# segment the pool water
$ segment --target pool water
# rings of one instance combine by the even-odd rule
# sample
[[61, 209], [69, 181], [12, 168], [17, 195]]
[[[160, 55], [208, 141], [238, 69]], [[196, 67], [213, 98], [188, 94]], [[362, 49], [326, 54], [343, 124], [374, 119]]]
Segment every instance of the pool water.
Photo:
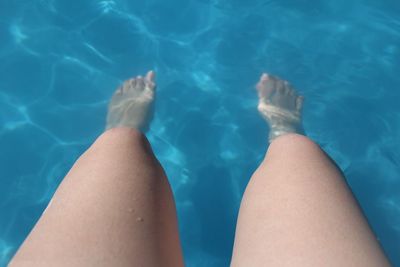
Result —
[[305, 97], [304, 126], [307, 134], [322, 146], [340, 166], [386, 252], [395, 266], [400, 266], [400, 104], [400, 6], [397, 0], [280, 1], [254, 0], [191, 0], [147, 1], [41, 0], [0, 0], [0, 266], [6, 265], [43, 211], [57, 186], [76, 159], [103, 130], [107, 102], [113, 91], [123, 80], [151, 69], [157, 71], [158, 89], [155, 118], [147, 135], [171, 182], [176, 200], [186, 266], [228, 266], [231, 256], [236, 220], [241, 197], [247, 183], [266, 151], [268, 130], [255, 108], [257, 100], [253, 86], [264, 70], [291, 81]]

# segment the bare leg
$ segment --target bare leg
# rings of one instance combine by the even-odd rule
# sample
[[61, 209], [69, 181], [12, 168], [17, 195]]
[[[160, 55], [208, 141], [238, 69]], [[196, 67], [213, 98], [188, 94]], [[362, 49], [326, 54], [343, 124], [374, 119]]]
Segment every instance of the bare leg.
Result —
[[[258, 86], [260, 100], [259, 109], [271, 127], [272, 132], [279, 130], [282, 134], [272, 135], [272, 141], [264, 160], [251, 179], [242, 200], [238, 221], [232, 262], [232, 266], [371, 266], [381, 267], [390, 265], [380, 247], [358, 205], [346, 183], [342, 174], [329, 157], [312, 141], [299, 133], [299, 121], [302, 101], [293, 91], [289, 84], [275, 77], [263, 75]], [[273, 121], [277, 115], [280, 121]]]
[[144, 117], [152, 101], [154, 92], [153, 73], [149, 73], [146, 78], [138, 78], [127, 81], [115, 94], [111, 102], [108, 118], [107, 131], [99, 137], [93, 145], [80, 157], [57, 190], [49, 206], [15, 256], [10, 265], [17, 266], [183, 266], [181, 250], [178, 234], [175, 206], [169, 184], [162, 168], [153, 154], [149, 143], [144, 135], [133, 128], [139, 128], [146, 124]]

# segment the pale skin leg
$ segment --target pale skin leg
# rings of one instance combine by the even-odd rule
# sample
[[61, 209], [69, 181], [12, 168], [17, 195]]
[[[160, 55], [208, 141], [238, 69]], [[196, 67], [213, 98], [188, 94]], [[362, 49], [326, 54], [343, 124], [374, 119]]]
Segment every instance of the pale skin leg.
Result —
[[125, 82], [123, 86], [116, 91], [110, 103], [106, 130], [78, 160], [58, 188], [50, 204], [9, 265], [11, 266], [183, 266], [182, 252], [179, 240], [175, 206], [169, 183], [161, 166], [155, 157], [145, 136], [137, 130], [145, 127], [149, 108], [154, 99], [154, 72], [149, 72], [146, 77], [138, 77]]
[[303, 98], [297, 96], [289, 84], [275, 77], [264, 74], [257, 86], [259, 94], [259, 110], [271, 127], [270, 146], [264, 160], [250, 180], [241, 203], [237, 226], [232, 262], [232, 266], [270, 266], [344, 266], [381, 267], [390, 265], [351, 192], [341, 172], [319, 146], [301, 133], [299, 121]]

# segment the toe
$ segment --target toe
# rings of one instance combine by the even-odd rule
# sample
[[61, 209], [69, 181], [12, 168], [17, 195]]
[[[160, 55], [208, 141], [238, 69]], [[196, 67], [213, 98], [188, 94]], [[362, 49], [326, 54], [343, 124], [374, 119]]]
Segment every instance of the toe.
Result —
[[148, 88], [152, 90], [156, 89], [155, 88], [155, 75], [154, 71], [149, 71], [146, 75], [145, 80], [146, 88]]
[[285, 86], [284, 82], [280, 80], [277, 80], [275, 85], [278, 92], [280, 94], [286, 95], [287, 93], [287, 88]]
[[296, 97], [296, 93], [294, 89], [289, 82], [285, 81], [285, 87], [287, 91], [287, 95], [288, 95], [292, 97]]
[[142, 76], [138, 76], [136, 80], [136, 86], [141, 89], [144, 89], [145, 87], [145, 82], [143, 77]]
[[265, 73], [263, 73], [261, 77], [259, 82], [257, 83], [256, 87], [260, 99], [269, 98], [273, 91], [274, 87], [274, 81], [270, 78], [271, 76]]
[[301, 111], [303, 106], [304, 98], [303, 96], [298, 96], [296, 99], [296, 110]]
[[115, 92], [114, 94], [117, 95], [121, 95], [123, 92], [123, 86], [120, 86]]
[[284, 87], [289, 91], [293, 90], [292, 89], [292, 86], [291, 85], [288, 81], [284, 80], [283, 81]]
[[130, 89], [131, 88], [135, 88], [137, 80], [136, 82], [136, 79], [132, 78], [134, 79], [131, 79], [128, 81]]
[[285, 95], [287, 96], [291, 96], [291, 92], [293, 91], [289, 88], [285, 86], [284, 89], [285, 87], [284, 91], [285, 89]]
[[262, 91], [266, 89], [265, 88], [268, 82], [269, 82], [269, 78], [268, 74], [264, 73], [261, 77], [259, 81], [256, 86], [256, 88], [258, 91]]
[[269, 79], [269, 75], [267, 73], [263, 73], [260, 79], [261, 80], [259, 81], [264, 83], [268, 81]]
[[155, 77], [155, 72], [151, 70], [152, 71], [149, 71], [146, 75], [145, 79], [146, 81], [154, 83]]
[[132, 82], [134, 82], [134, 79], [130, 79], [126, 81], [125, 81], [120, 88], [121, 92], [121, 94], [124, 94], [128, 92], [130, 87], [132, 86]]
[[273, 89], [274, 87], [277, 93], [283, 95], [281, 94], [286, 95], [286, 88], [285, 81], [280, 79], [279, 77], [274, 76], [270, 76], [270, 79], [272, 83]]

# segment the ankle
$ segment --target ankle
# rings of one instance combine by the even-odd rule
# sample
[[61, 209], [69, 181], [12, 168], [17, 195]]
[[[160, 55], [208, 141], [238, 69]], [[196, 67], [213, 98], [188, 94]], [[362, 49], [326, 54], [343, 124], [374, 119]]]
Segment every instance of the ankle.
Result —
[[281, 136], [290, 134], [305, 135], [302, 127], [301, 124], [281, 124], [279, 125], [271, 126], [270, 128], [268, 140], [269, 140], [269, 143], [271, 143], [277, 138]]

